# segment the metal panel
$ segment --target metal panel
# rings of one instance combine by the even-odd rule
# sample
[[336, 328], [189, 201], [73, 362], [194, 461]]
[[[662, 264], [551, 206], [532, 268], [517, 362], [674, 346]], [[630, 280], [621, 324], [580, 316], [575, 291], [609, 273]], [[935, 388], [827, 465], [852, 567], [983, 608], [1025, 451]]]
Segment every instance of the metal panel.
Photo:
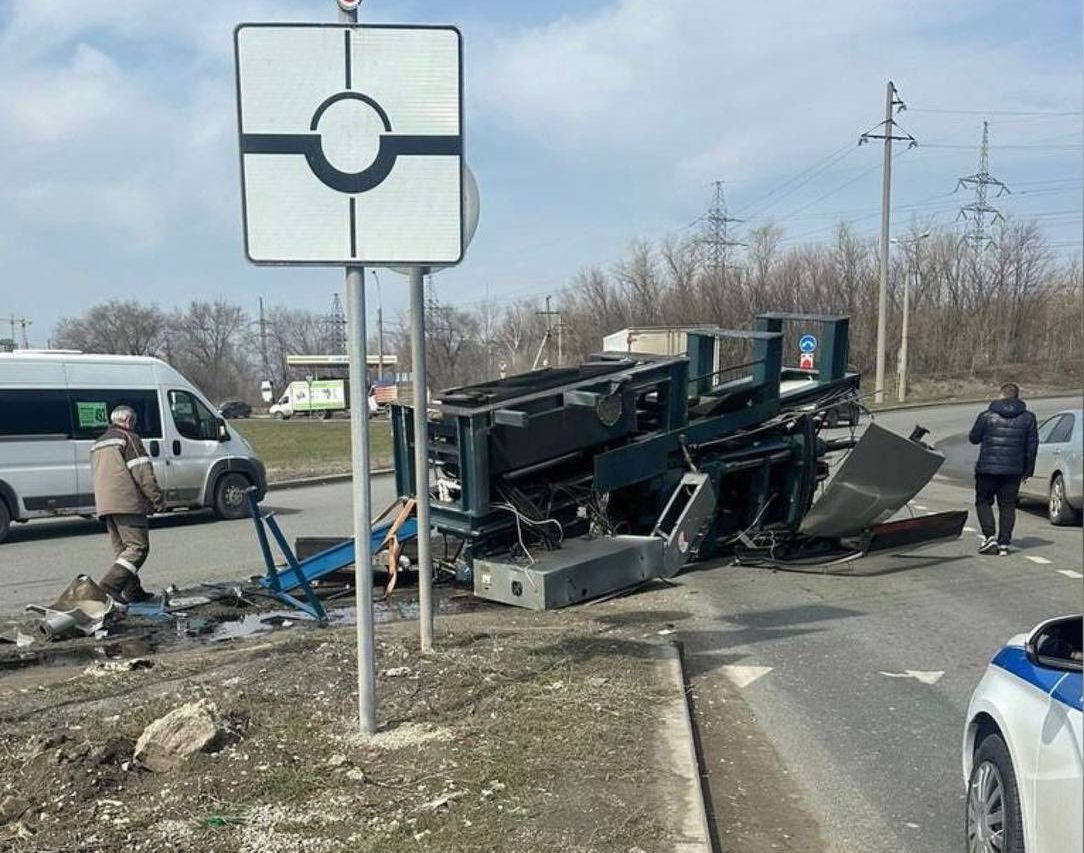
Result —
[[834, 538], [859, 534], [876, 524], [886, 521], [926, 485], [943, 463], [944, 457], [875, 424], [870, 424], [866, 432], [842, 465], [834, 478], [806, 515], [800, 528], [801, 533], [811, 536]]
[[536, 610], [555, 609], [630, 587], [662, 575], [664, 542], [656, 536], [618, 536], [593, 539], [567, 540], [559, 550], [535, 553], [535, 563], [530, 565], [503, 560], [477, 559], [474, 563], [474, 593], [481, 598]]

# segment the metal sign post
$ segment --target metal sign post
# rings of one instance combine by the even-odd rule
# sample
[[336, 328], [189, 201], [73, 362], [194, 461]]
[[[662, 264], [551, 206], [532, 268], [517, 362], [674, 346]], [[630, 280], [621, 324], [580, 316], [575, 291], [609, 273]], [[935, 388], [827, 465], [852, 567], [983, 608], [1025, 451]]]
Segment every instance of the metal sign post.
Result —
[[419, 609], [420, 641], [422, 653], [431, 652], [434, 622], [432, 600], [432, 575], [427, 414], [427, 383], [424, 302], [424, 267], [412, 267], [409, 272], [411, 319], [411, 343], [413, 382], [413, 406], [415, 493], [418, 537]]
[[[348, 312], [357, 622], [359, 721], [363, 734], [376, 731], [373, 604], [371, 577], [371, 505], [364, 280], [364, 266], [411, 267], [412, 300], [421, 292], [422, 269], [458, 264], [469, 238], [463, 211], [473, 189], [475, 225], [477, 220], [477, 192], [463, 162], [462, 55], [460, 34], [453, 26], [357, 25], [358, 0], [337, 0], [339, 23], [315, 24], [242, 23], [234, 31], [237, 83], [241, 189], [246, 257], [256, 264], [344, 266]], [[428, 545], [428, 484], [423, 313], [414, 316], [415, 392], [419, 462], [418, 503], [420, 553], [422, 648], [427, 651], [432, 642], [431, 560]]]
[[[371, 574], [371, 521], [372, 517], [367, 394], [367, 345], [365, 311], [364, 266], [348, 265], [345, 269], [348, 339], [351, 427], [352, 487], [355, 551], [355, 584], [358, 703], [359, 724], [362, 734], [370, 735], [376, 732], [375, 661], [375, 636]], [[358, 3], [339, 2], [338, 19], [345, 23], [356, 23]]]

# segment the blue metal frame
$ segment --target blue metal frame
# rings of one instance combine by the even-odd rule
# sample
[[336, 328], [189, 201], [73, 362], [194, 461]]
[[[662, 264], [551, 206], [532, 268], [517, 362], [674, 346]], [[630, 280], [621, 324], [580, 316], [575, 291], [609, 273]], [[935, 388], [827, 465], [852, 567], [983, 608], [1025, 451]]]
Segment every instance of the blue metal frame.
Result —
[[[355, 547], [352, 539], [334, 546], [302, 560], [297, 559], [272, 513], [262, 514], [254, 490], [249, 490], [248, 495], [250, 509], [267, 572], [256, 582], [278, 600], [305, 613], [320, 622], [327, 622], [327, 612], [311, 587], [311, 582], [346, 568], [355, 562]], [[404, 521], [396, 534], [401, 542], [413, 538], [417, 535], [417, 520], [412, 517]], [[393, 521], [371, 528], [371, 544], [374, 552], [383, 542]], [[280, 570], [275, 564], [267, 533], [268, 529], [287, 562], [288, 566]], [[306, 601], [302, 602], [289, 593], [302, 589]]]

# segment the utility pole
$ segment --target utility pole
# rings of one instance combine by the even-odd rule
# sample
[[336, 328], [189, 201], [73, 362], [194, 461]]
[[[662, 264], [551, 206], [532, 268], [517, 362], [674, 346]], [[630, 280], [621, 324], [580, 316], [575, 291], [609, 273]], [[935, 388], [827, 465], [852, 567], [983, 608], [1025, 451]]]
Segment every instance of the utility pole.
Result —
[[552, 345], [554, 327], [552, 321], [555, 316], [557, 320], [557, 357], [554, 365], [560, 368], [562, 360], [561, 323], [561, 312], [551, 310], [551, 296], [547, 295], [545, 299], [546, 311], [535, 311], [535, 315], [544, 316], [546, 320], [546, 329], [540, 349], [532, 369], [537, 369], [538, 360], [547, 345]]
[[904, 283], [901, 340], [897, 364], [898, 378], [897, 398], [899, 402], [906, 402], [909, 347], [909, 325], [911, 286], [913, 280], [914, 292], [918, 293], [919, 281], [919, 249], [921, 241], [929, 237], [931, 232], [926, 231], [912, 238], [893, 238], [891, 242], [908, 246], [909, 269]]
[[[875, 402], [882, 403], [884, 398], [887, 322], [887, 301], [890, 237], [889, 239], [892, 147], [892, 141], [907, 141], [909, 148], [917, 146], [917, 140], [899, 126], [893, 117], [895, 113], [905, 110], [906, 106], [898, 96], [898, 91], [891, 80], [886, 85], [885, 119], [873, 128], [860, 135], [858, 144], [863, 145], [874, 139], [882, 139], [884, 143], [883, 178], [882, 183], [882, 211], [880, 253], [880, 275], [878, 304], [875, 394]], [[902, 134], [896, 136], [896, 129]]]
[[269, 379], [270, 374], [267, 344], [267, 322], [265, 316], [264, 305], [264, 301], [261, 295], [258, 303], [259, 309], [258, 320], [263, 380]]
[[994, 221], [1005, 220], [1000, 211], [987, 203], [987, 188], [991, 186], [997, 187], [997, 197], [1012, 192], [1007, 186], [989, 173], [989, 139], [988, 122], [984, 120], [978, 170], [975, 174], [958, 179], [956, 191], [962, 188], [975, 188], [975, 201], [960, 208], [957, 219], [971, 222], [971, 227], [963, 238], [976, 253], [990, 245], [993, 239], [985, 233], [986, 215], [992, 215]]
[[370, 270], [377, 287], [378, 301], [377, 315], [378, 335], [378, 380], [382, 380], [384, 375], [384, 342], [382, 312], [382, 296], [380, 282], [377, 270]]
[[739, 223], [743, 220], [729, 216], [723, 188], [723, 181], [717, 180], [713, 182], [714, 191], [713, 198], [707, 213], [700, 220], [702, 227], [698, 241], [715, 278], [720, 279], [725, 275], [730, 248], [745, 245], [732, 237], [730, 230], [731, 223]]

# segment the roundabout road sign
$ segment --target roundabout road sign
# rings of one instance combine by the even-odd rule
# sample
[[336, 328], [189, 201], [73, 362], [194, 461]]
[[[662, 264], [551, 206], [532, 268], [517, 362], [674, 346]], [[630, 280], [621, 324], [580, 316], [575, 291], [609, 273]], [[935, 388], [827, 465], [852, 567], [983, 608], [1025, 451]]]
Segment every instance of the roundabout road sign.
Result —
[[289, 264], [438, 266], [458, 263], [463, 253], [463, 165], [461, 41], [454, 27], [242, 24], [235, 29], [239, 132], [246, 255], [255, 263]]

